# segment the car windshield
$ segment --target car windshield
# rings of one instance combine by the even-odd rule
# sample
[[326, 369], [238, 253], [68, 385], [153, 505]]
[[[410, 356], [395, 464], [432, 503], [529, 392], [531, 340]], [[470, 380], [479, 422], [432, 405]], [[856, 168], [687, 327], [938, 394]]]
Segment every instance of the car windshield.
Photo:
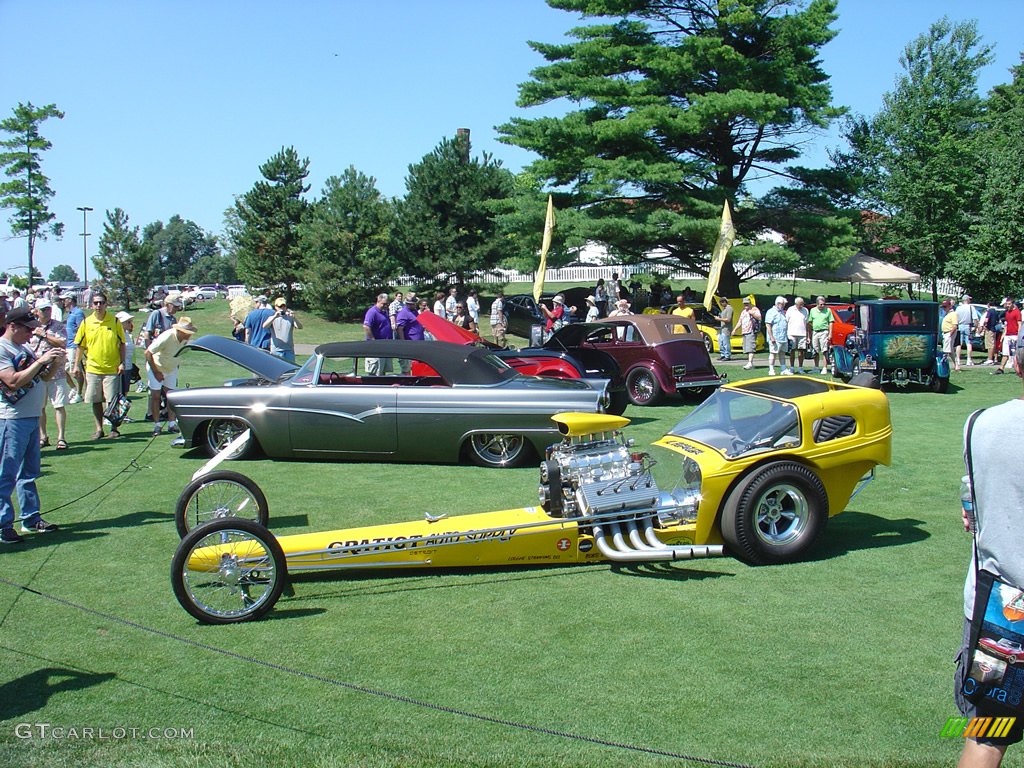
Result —
[[723, 389], [716, 392], [675, 426], [668, 434], [690, 439], [721, 451], [730, 459], [755, 452], [799, 445], [799, 421], [797, 409], [793, 404], [778, 400], [729, 389]]

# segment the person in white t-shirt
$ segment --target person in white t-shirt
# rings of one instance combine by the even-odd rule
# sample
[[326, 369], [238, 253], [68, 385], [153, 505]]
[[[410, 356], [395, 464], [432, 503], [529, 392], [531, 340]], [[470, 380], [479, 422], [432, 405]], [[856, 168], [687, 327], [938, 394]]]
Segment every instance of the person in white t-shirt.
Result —
[[809, 313], [804, 306], [804, 299], [798, 296], [794, 300], [794, 304], [786, 310], [787, 333], [789, 341], [789, 367], [792, 373], [804, 374], [803, 366], [805, 354], [807, 348], [808, 326]]

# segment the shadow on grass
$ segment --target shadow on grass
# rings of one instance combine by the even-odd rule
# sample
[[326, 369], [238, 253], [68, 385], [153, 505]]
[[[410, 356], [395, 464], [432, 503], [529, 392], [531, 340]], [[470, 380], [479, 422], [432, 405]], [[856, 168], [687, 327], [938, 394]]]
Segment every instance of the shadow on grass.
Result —
[[68, 522], [61, 520], [59, 513], [52, 514], [44, 512], [44, 517], [59, 524], [60, 530], [52, 534], [33, 537], [33, 543], [60, 544], [106, 536], [109, 529], [130, 528], [155, 524], [165, 524], [175, 518], [172, 513], [144, 510], [110, 518], [90, 519], [77, 522]]
[[88, 673], [60, 667], [47, 667], [24, 675], [0, 686], [0, 720], [13, 719], [44, 708], [52, 695], [67, 691], [80, 690], [112, 680], [117, 676], [113, 673]]
[[826, 560], [839, 557], [853, 551], [912, 544], [929, 538], [931, 534], [921, 528], [925, 521], [909, 518], [892, 519], [855, 511], [846, 511], [829, 521], [822, 539], [805, 560], [810, 561]]
[[736, 576], [734, 573], [726, 572], [697, 570], [687, 566], [694, 561], [678, 561], [677, 562], [657, 561], [617, 564], [612, 564], [611, 569], [614, 573], [640, 577], [679, 581], [699, 581], [705, 579]]
[[274, 528], [293, 527], [304, 528], [308, 528], [310, 524], [307, 514], [293, 514], [291, 515], [271, 515], [270, 522]]
[[[608, 563], [595, 563], [553, 567], [543, 565], [476, 568], [431, 568], [428, 573], [421, 572], [414, 574], [408, 570], [396, 569], [380, 569], [368, 571], [338, 573], [325, 571], [289, 574], [290, 584], [299, 588], [299, 592], [294, 599], [299, 601], [326, 598], [370, 597], [379, 595], [432, 590], [474, 588], [491, 584], [561, 578], [585, 575], [594, 571], [608, 569]], [[302, 585], [329, 581], [342, 582], [337, 590], [304, 595]], [[432, 583], [441, 577], [459, 577], [459, 582]], [[363, 583], [400, 578], [402, 583], [368, 584]]]
[[[206, 700], [180, 693], [153, 685], [151, 681], [141, 682], [130, 679], [122, 674], [91, 672], [54, 667], [47, 669], [42, 669], [6, 684], [0, 687], [0, 720], [15, 718], [44, 707], [50, 695], [63, 691], [78, 690], [112, 680], [121, 685], [125, 685], [158, 694], [169, 700], [175, 700], [197, 705], [220, 712], [301, 734], [324, 738], [330, 735], [302, 728], [286, 723], [259, 717], [253, 709], [233, 709], [224, 707], [222, 702], [211, 697]], [[48, 677], [71, 677], [74, 679], [52, 686], [47, 686]], [[53, 663], [57, 663], [40, 655], [19, 651], [22, 655]]]

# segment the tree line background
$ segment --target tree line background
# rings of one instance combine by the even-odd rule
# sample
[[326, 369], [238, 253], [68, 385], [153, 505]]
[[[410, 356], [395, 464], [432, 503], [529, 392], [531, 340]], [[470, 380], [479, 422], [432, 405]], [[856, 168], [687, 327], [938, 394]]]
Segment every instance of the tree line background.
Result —
[[[721, 291], [738, 296], [742, 282], [765, 272], [833, 269], [860, 248], [920, 273], [924, 279], [952, 278], [977, 297], [1024, 296], [1024, 157], [1024, 66], [1013, 67], [1010, 82], [979, 95], [976, 76], [992, 57], [973, 22], [938, 21], [905, 47], [895, 86], [876, 115], [855, 115], [836, 105], [817, 53], [835, 34], [836, 0], [628, 0], [547, 0], [549, 5], [587, 17], [561, 44], [528, 43], [545, 60], [519, 88], [518, 106], [531, 107], [556, 102], [570, 105], [562, 117], [514, 118], [499, 127], [500, 141], [532, 151], [538, 158], [517, 175], [489, 155], [474, 156], [468, 131], [445, 139], [409, 169], [403, 198], [381, 196], [373, 177], [351, 167], [328, 179], [317, 197], [309, 198], [309, 159], [284, 146], [258, 168], [258, 180], [225, 211], [224, 232], [217, 237], [178, 215], [138, 228], [121, 207], [107, 212], [93, 263], [109, 291], [126, 306], [141, 302], [153, 283], [245, 283], [253, 287], [279, 286], [290, 302], [334, 319], [358, 315], [377, 292], [403, 279], [422, 287], [468, 283], [473, 272], [502, 266], [533, 270], [540, 245], [547, 195], [553, 194], [559, 219], [549, 265], [558, 266], [589, 240], [605, 243], [620, 263], [641, 263], [657, 250], [668, 265], [706, 274], [724, 199], [732, 205], [738, 239], [722, 272]], [[13, 210], [10, 230], [28, 241], [30, 266], [35, 241], [62, 234], [46, 203], [53, 194], [40, 163], [48, 144], [38, 130], [45, 120], [65, 117], [54, 105], [38, 108], [21, 103], [0, 126], [5, 136], [0, 162], [9, 180], [0, 185], [0, 205]], [[838, 120], [844, 140], [824, 169], [800, 166], [802, 145]], [[781, 232], [782, 243], [757, 237], [766, 230]]]

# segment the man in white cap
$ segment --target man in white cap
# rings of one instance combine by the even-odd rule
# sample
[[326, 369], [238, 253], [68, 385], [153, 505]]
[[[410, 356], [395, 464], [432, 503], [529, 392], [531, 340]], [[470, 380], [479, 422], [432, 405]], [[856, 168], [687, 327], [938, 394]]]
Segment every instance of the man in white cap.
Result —
[[[160, 434], [163, 427], [160, 417], [161, 390], [165, 394], [177, 387], [177, 374], [179, 361], [177, 353], [195, 333], [196, 329], [189, 317], [183, 316], [168, 330], [160, 334], [145, 350], [150, 391], [149, 403], [154, 426], [153, 431], [154, 437]], [[173, 433], [179, 432], [173, 412], [168, 405], [168, 432]]]
[[609, 313], [608, 317], [624, 316], [632, 314], [630, 310], [631, 305], [629, 301], [625, 299], [620, 299], [615, 302], [615, 309]]
[[958, 369], [960, 365], [960, 353], [961, 347], [966, 346], [966, 359], [963, 365], [974, 366], [972, 357], [973, 351], [972, 344], [970, 339], [972, 330], [976, 326], [978, 319], [978, 313], [971, 303], [972, 299], [971, 295], [965, 294], [956, 309], [958, 328], [958, 339], [955, 348], [954, 361]]

